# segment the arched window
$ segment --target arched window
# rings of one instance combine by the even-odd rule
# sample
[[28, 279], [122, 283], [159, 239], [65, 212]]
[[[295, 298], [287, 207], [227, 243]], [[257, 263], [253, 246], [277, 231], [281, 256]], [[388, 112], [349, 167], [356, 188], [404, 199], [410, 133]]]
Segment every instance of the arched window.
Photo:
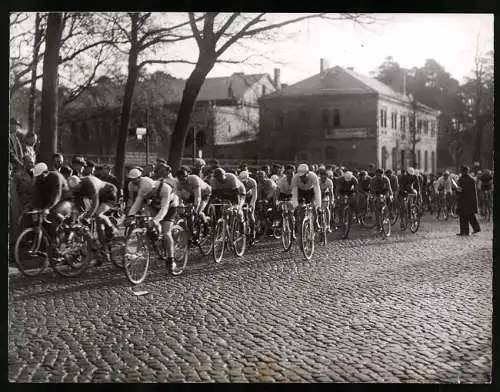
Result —
[[428, 172], [428, 152], [429, 151], [425, 150], [424, 155], [424, 171], [427, 172]]

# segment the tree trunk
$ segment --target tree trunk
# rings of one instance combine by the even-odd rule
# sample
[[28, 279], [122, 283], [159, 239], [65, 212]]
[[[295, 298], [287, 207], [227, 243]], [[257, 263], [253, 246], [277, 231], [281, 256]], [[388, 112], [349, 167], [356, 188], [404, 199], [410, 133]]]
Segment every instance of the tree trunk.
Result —
[[29, 100], [28, 115], [28, 133], [33, 134], [35, 133], [35, 117], [36, 111], [35, 107], [36, 97], [36, 81], [37, 77], [38, 57], [39, 54], [42, 35], [42, 31], [40, 26], [41, 20], [40, 13], [36, 13], [35, 28], [34, 46], [33, 50], [32, 65], [31, 77], [30, 90]]
[[115, 162], [115, 174], [121, 186], [123, 186], [125, 178], [125, 162], [126, 148], [129, 124], [133, 101], [133, 97], [135, 86], [137, 81], [138, 73], [137, 63], [138, 59], [138, 51], [134, 43], [129, 54], [128, 69], [128, 74], [125, 88], [123, 101], [120, 122]]
[[174, 171], [180, 166], [181, 158], [182, 158], [189, 125], [195, 102], [207, 75], [213, 67], [214, 63], [213, 61], [199, 61], [195, 68], [189, 77], [186, 83], [173, 134], [170, 142], [170, 146], [168, 158], [168, 162]]
[[482, 118], [479, 116], [476, 117], [476, 122], [475, 131], [476, 135], [475, 140], [473, 154], [473, 161], [472, 163], [476, 162], [480, 162], [481, 164], [482, 158], [481, 160], [481, 155], [483, 139], [483, 127], [484, 129]]
[[46, 41], [46, 45], [43, 64], [43, 80], [41, 110], [40, 144], [39, 153], [39, 160], [46, 163], [50, 163], [53, 155], [56, 151], [57, 147], [57, 126], [58, 104], [57, 94], [58, 76], [59, 53], [63, 22], [63, 17], [62, 13], [49, 13], [47, 22]]

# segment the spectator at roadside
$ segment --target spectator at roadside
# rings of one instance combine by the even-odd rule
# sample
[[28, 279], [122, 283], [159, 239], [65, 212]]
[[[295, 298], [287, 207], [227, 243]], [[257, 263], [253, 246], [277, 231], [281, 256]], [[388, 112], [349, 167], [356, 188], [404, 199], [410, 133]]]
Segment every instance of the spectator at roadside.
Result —
[[62, 168], [64, 161], [63, 155], [59, 153], [55, 153], [52, 158], [52, 165], [51, 170], [60, 172], [61, 167]]
[[469, 174], [469, 168], [464, 165], [461, 169], [461, 175], [457, 182], [457, 212], [459, 216], [460, 226], [460, 232], [456, 235], [463, 236], [469, 236], [469, 225], [471, 225], [473, 230], [473, 234], [480, 233], [480, 226], [475, 214], [478, 212], [478, 204], [476, 187], [474, 179]]

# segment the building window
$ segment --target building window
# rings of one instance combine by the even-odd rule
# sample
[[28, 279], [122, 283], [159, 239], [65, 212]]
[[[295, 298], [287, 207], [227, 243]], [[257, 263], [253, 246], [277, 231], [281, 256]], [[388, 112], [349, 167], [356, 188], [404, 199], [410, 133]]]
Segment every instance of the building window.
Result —
[[380, 112], [380, 124], [381, 128], [386, 128], [387, 126], [387, 110], [385, 109], [381, 109]]
[[424, 155], [424, 170], [427, 174], [428, 170], [428, 152], [429, 151], [425, 150]]
[[266, 94], [266, 86], [264, 85], [262, 85], [262, 96]]
[[333, 114], [333, 127], [339, 127], [340, 125], [340, 113], [339, 109], [334, 109]]
[[419, 119], [417, 121], [417, 133], [420, 134], [421, 134], [422, 130], [422, 121], [423, 120]]
[[419, 150], [417, 150], [417, 169], [420, 169], [421, 167], [421, 151]]
[[431, 120], [431, 137], [434, 137], [435, 136], [436, 128], [436, 122], [435, 120]]
[[392, 161], [392, 170], [395, 171], [397, 170], [397, 150], [395, 147], [393, 148], [392, 149], [391, 157]]
[[321, 116], [322, 126], [324, 130], [328, 130], [330, 128], [329, 113], [328, 109], [322, 109]]
[[423, 125], [424, 133], [427, 134], [428, 134], [429, 128], [429, 119], [428, 121], [427, 119], [423, 121]]
[[231, 132], [231, 125], [229, 122], [228, 127], [228, 134], [232, 133]]
[[435, 163], [436, 165], [435, 158], [435, 151], [432, 151], [431, 154], [431, 172], [434, 173], [436, 168]]
[[396, 112], [392, 113], [391, 114], [391, 129], [397, 130], [397, 116], [398, 116]]

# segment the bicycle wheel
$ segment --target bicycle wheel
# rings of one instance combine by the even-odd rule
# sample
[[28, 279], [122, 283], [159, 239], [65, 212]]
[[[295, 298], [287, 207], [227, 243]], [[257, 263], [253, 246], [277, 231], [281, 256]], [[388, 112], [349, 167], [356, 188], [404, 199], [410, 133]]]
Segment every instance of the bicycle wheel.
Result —
[[116, 237], [106, 242], [107, 251], [109, 255], [112, 262], [117, 268], [122, 269], [124, 268], [125, 242], [125, 237]]
[[60, 244], [57, 250], [57, 257], [52, 258], [51, 263], [52, 269], [60, 276], [72, 278], [80, 276], [88, 267], [90, 263], [92, 248], [92, 239], [87, 230], [77, 227], [73, 227], [65, 230], [60, 241]]
[[224, 251], [225, 243], [224, 221], [221, 217], [216, 223], [212, 237], [212, 252], [213, 258], [215, 263], [219, 263], [222, 259]]
[[172, 235], [174, 243], [174, 257], [176, 266], [171, 271], [172, 275], [176, 276], [181, 275], [184, 271], [187, 264], [189, 253], [189, 241], [188, 234], [186, 230], [183, 226], [179, 225], [174, 225], [172, 229]]
[[309, 260], [312, 258], [314, 251], [314, 230], [312, 222], [310, 218], [305, 218], [302, 223], [301, 232], [301, 249], [306, 259]]
[[410, 217], [410, 230], [412, 233], [416, 233], [418, 231], [420, 223], [420, 216], [416, 207], [417, 206], [412, 205], [409, 213]]
[[38, 276], [46, 271], [49, 263], [50, 242], [47, 234], [43, 229], [27, 228], [19, 236], [15, 244], [14, 255], [15, 262], [20, 272], [24, 275], [30, 277]]
[[146, 233], [146, 230], [142, 228], [138, 228], [132, 230], [126, 240], [125, 247], [125, 253], [124, 268], [127, 277], [132, 284], [139, 284], [143, 282], [147, 274], [150, 262], [150, 250]]
[[347, 239], [350, 231], [351, 223], [351, 212], [349, 207], [345, 206], [342, 211], [342, 239]]
[[326, 212], [324, 208], [321, 210], [320, 219], [320, 239], [322, 244], [325, 245], [327, 244], [327, 231]]
[[368, 202], [367, 201], [365, 210], [361, 213], [361, 222], [364, 228], [371, 229], [376, 225], [375, 217], [375, 214], [373, 213], [372, 208]]
[[209, 218], [205, 224], [201, 219], [198, 218], [195, 223], [197, 227], [198, 237], [198, 246], [200, 253], [204, 256], [208, 256], [212, 250], [211, 235], [211, 229], [210, 231], [211, 225]]
[[245, 222], [241, 222], [238, 217], [233, 217], [233, 220], [231, 230], [231, 240], [233, 249], [235, 253], [238, 257], [242, 257], [244, 255], [246, 248], [246, 227]]
[[391, 216], [389, 208], [387, 206], [383, 206], [381, 212], [380, 216], [383, 235], [386, 238], [390, 236], [391, 234], [392, 223], [391, 222]]
[[282, 221], [282, 233], [281, 238], [284, 251], [289, 251], [292, 245], [292, 243], [293, 235], [292, 237], [293, 223], [292, 216], [289, 214], [287, 214], [283, 216]]
[[399, 216], [399, 208], [398, 208], [396, 203], [393, 201], [390, 205], [389, 209], [390, 215], [390, 221], [391, 225], [395, 225], [397, 223]]

